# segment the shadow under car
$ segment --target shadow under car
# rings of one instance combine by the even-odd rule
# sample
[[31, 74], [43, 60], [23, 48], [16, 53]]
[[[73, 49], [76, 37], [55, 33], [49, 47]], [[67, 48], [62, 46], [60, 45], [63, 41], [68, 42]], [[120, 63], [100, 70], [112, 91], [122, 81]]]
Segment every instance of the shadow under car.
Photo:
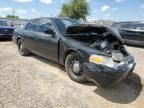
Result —
[[142, 89], [141, 79], [139, 75], [135, 73], [132, 73], [132, 74], [122, 81], [113, 86], [106, 89], [99, 88], [94, 91], [97, 94], [101, 96], [107, 100], [112, 102], [124, 104], [130, 103], [137, 99], [138, 95], [139, 96]]
[[[105, 89], [99, 88], [99, 87], [94, 90], [95, 93], [103, 97], [107, 100], [112, 102], [124, 104], [130, 103], [137, 99], [142, 89], [141, 79], [139, 75], [135, 73], [130, 74], [127, 78], [116, 84]], [[64, 71], [65, 71], [65, 68], [61, 65], [59, 64], [44, 58], [36, 55], [32, 55], [31, 57], [41, 61], [42, 62], [43, 62], [49, 65], [56, 67], [61, 70]], [[87, 83], [83, 83], [83, 85], [88, 86], [96, 86], [96, 84], [92, 82], [85, 82]]]

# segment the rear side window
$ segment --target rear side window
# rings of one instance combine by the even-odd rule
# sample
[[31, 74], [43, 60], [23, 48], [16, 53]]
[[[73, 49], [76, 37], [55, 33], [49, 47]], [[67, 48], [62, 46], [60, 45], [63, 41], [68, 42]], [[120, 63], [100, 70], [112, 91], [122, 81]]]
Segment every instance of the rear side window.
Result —
[[137, 24], [136, 27], [137, 30], [144, 30], [144, 24]]
[[26, 30], [33, 31], [37, 32], [38, 30], [39, 20], [37, 19], [30, 21], [27, 25], [25, 29]]
[[135, 29], [135, 24], [133, 23], [123, 23], [125, 24], [121, 24], [120, 27], [120, 28], [125, 29]]

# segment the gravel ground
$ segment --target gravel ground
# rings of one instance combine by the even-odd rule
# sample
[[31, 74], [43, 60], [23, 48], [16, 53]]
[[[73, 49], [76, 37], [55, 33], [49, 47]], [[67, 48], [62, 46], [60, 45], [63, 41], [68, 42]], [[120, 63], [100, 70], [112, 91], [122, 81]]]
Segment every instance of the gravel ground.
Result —
[[144, 69], [143, 64], [144, 58], [144, 49], [140, 48], [135, 48], [129, 47], [129, 51], [134, 54], [137, 64], [133, 74], [132, 75], [115, 86], [105, 90], [97, 88], [93, 83], [80, 84], [70, 80], [65, 71], [64, 67], [60, 66], [60, 65], [50, 61], [34, 55], [27, 57], [23, 57], [19, 55], [16, 45], [9, 41], [1, 41], [0, 44], [0, 108], [144, 108], [144, 91], [142, 87], [144, 83]]

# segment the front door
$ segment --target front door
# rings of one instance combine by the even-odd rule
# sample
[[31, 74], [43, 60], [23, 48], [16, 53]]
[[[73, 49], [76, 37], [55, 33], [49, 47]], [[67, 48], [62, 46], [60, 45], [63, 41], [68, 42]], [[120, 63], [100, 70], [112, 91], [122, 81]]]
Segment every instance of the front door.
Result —
[[[58, 61], [58, 44], [59, 36], [58, 36], [56, 31], [50, 19], [48, 18], [42, 18], [39, 22], [39, 33], [38, 33], [36, 38], [35, 39], [35, 46], [37, 50], [37, 53], [42, 56], [46, 58], [50, 59], [54, 61]], [[49, 34], [44, 32], [46, 31], [51, 28], [53, 30], [54, 34]]]

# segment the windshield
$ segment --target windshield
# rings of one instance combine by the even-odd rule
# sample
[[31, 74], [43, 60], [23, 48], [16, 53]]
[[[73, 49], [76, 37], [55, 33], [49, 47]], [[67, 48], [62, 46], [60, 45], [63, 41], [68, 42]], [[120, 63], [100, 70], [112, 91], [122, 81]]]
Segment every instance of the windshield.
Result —
[[8, 25], [7, 21], [0, 21], [0, 26], [8, 26]]
[[54, 21], [58, 29], [61, 34], [64, 34], [67, 27], [69, 26], [76, 25], [80, 25], [80, 22], [76, 21], [78, 20], [70, 19], [54, 19]]

